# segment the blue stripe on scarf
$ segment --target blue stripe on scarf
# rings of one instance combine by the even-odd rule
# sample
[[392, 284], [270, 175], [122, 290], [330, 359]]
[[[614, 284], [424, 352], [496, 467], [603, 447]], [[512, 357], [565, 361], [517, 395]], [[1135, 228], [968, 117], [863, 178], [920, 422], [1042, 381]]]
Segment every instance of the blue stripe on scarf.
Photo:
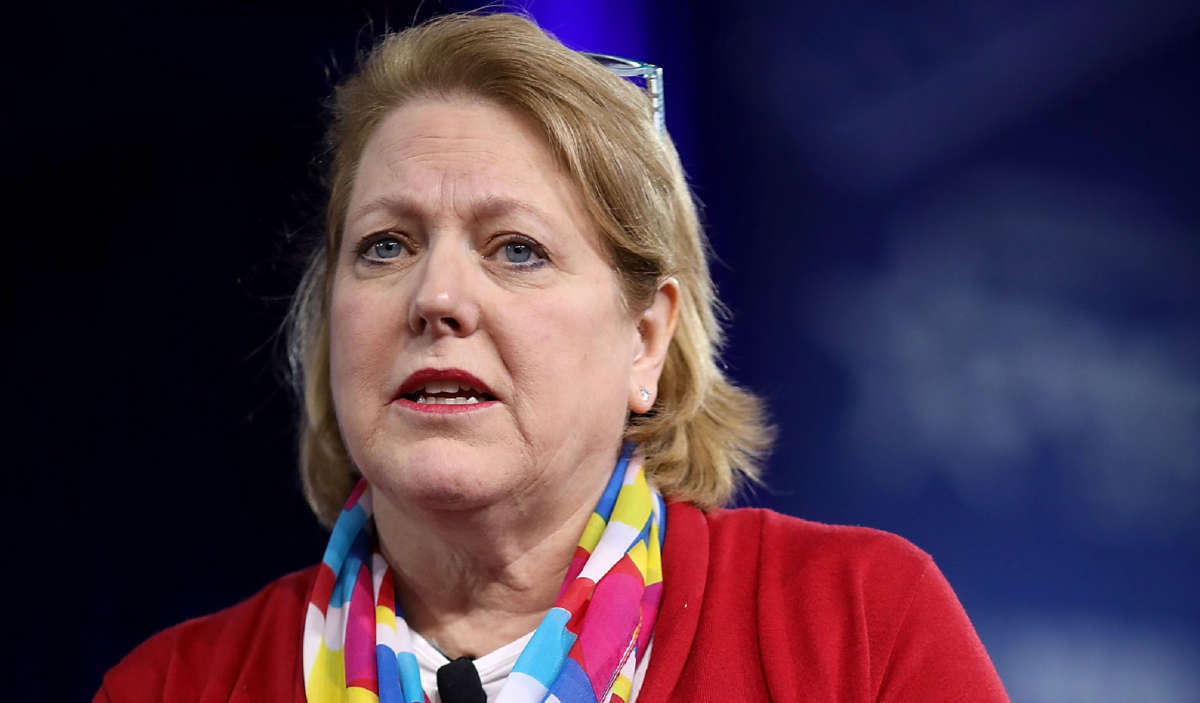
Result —
[[611, 515], [624, 481], [628, 463], [636, 445], [627, 442], [623, 447], [619, 460], [611, 475], [608, 483], [594, 511], [604, 518], [606, 523]]
[[522, 652], [513, 668], [513, 672], [523, 672], [538, 681], [548, 688], [558, 674], [560, 663], [565, 659], [576, 639], [575, 635], [567, 630], [566, 626], [571, 616], [570, 612], [560, 607], [554, 607], [547, 613]]

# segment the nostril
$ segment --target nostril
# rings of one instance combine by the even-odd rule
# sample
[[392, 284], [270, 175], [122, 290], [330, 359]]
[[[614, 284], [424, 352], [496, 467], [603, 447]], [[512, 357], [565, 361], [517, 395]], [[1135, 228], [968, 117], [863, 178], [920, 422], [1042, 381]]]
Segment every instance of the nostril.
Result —
[[460, 324], [455, 318], [451, 317], [442, 317], [441, 320], [442, 323], [451, 329], [456, 331], [460, 329]]

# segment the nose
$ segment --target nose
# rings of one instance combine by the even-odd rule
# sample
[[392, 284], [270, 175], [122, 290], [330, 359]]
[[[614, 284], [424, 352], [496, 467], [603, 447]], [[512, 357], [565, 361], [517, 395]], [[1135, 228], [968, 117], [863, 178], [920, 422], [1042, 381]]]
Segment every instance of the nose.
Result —
[[420, 265], [416, 290], [411, 302], [408, 316], [409, 328], [418, 336], [429, 333], [436, 337], [447, 336], [467, 336], [473, 333], [478, 326], [480, 314], [478, 300], [474, 293], [470, 259], [473, 254], [469, 251], [458, 251], [455, 242], [442, 240], [427, 250], [425, 259]]

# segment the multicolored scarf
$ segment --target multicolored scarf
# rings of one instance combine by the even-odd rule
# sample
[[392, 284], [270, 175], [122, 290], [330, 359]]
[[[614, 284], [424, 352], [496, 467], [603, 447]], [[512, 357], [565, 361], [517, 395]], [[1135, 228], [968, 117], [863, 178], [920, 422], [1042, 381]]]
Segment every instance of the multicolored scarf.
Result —
[[[582, 535], [559, 595], [518, 659], [499, 696], [499, 703], [551, 702], [628, 703], [635, 670], [646, 652], [655, 622], [662, 588], [661, 554], [666, 512], [660, 494], [646, 482], [640, 457], [633, 456], [633, 445], [627, 445]], [[429, 700], [422, 691], [418, 663], [410, 648], [411, 633], [395, 600], [394, 577], [375, 542], [370, 489], [364, 479], [354, 489], [334, 527], [309, 600], [303, 638], [303, 666], [308, 703], [418, 703]]]

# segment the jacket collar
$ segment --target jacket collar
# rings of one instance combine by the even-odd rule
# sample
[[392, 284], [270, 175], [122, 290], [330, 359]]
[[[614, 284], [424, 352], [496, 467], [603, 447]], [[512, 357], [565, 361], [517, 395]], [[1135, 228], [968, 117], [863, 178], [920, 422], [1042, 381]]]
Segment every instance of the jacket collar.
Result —
[[648, 672], [638, 696], [639, 703], [655, 703], [668, 700], [680, 677], [690, 652], [697, 628], [704, 594], [709, 561], [709, 528], [706, 516], [690, 503], [667, 501], [667, 523], [663, 555], [663, 595], [656, 622]]

